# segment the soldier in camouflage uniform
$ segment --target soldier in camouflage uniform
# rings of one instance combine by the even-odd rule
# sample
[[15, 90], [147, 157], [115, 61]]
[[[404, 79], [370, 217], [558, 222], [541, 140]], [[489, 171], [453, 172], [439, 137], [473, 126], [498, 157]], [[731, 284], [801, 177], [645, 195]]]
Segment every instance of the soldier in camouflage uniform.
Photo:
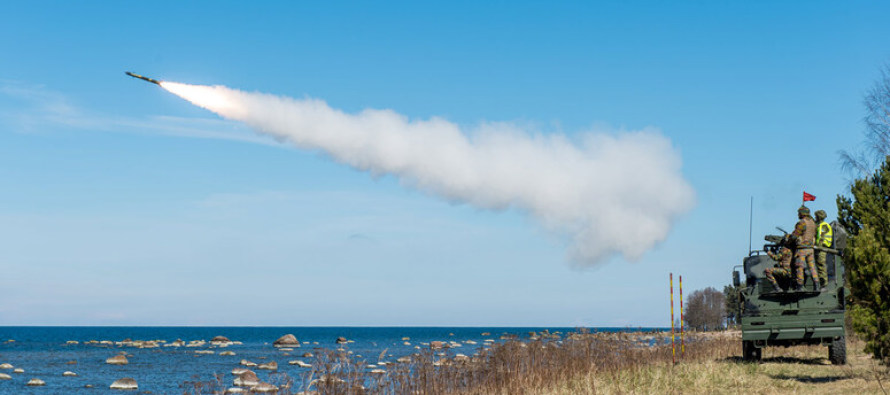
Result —
[[[767, 250], [768, 256], [777, 262], [777, 263], [774, 267], [765, 269], [765, 276], [771, 283], [776, 291], [785, 291], [779, 285], [775, 277], [777, 275], [781, 277], [790, 278], [791, 276], [791, 271], [792, 251], [788, 248], [784, 246], [781, 246], [776, 254]], [[803, 285], [803, 267], [796, 267], [795, 271], [799, 272], [797, 279], [797, 283]]]
[[[832, 246], [833, 236], [833, 231], [830, 224], [824, 221], [827, 216], [825, 210], [817, 210], [815, 213], [815, 223], [817, 224], [816, 239], [816, 246], [829, 248]], [[815, 255], [816, 267], [822, 287], [827, 286], [827, 274], [826, 265], [827, 253], [823, 251], [817, 251]]]
[[[805, 265], [809, 270], [815, 286], [816, 290], [821, 290], [821, 285], [818, 273], [815, 266], [814, 249], [816, 230], [816, 225], [814, 220], [810, 215], [810, 210], [805, 206], [801, 206], [798, 211], [799, 220], [790, 236], [796, 242], [796, 249], [794, 259], [794, 264], [802, 269]], [[798, 285], [803, 285], [803, 279], [801, 275], [798, 279]]]

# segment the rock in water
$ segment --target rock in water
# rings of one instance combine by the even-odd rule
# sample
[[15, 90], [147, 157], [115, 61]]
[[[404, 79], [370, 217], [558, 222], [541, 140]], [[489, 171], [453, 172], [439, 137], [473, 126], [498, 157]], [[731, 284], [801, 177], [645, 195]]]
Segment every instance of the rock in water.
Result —
[[12, 365], [8, 363], [2, 363], [4, 364], [0, 364], [0, 369], [13, 369], [13, 365]]
[[300, 360], [292, 360], [294, 361], [290, 361], [289, 364], [294, 365], [305, 368], [310, 368], [313, 366], [312, 365]]
[[341, 336], [342, 337], [337, 337], [336, 341], [334, 341], [338, 344], [342, 344], [347, 342], [347, 340], [346, 338]]
[[76, 373], [69, 371], [64, 371], [62, 375], [66, 377], [76, 377], [77, 375]]
[[242, 359], [240, 362], [241, 365], [250, 367], [257, 366], [257, 364], [253, 362], [251, 362], [245, 359]]
[[125, 390], [138, 389], [138, 386], [136, 380], [132, 378], [121, 378], [121, 379], [114, 381], [110, 386], [111, 389], [120, 389]]
[[273, 346], [278, 347], [299, 347], [300, 344], [296, 337], [292, 334], [287, 334], [277, 339], [273, 344]]
[[26, 385], [29, 386], [44, 386], [45, 384], [46, 383], [42, 380], [35, 378], [33, 378], [29, 380]]
[[211, 339], [211, 343], [225, 343], [230, 342], [230, 339], [229, 339], [224, 336], [217, 336]]
[[10, 380], [13, 378], [9, 375], [4, 373], [0, 373], [0, 380]]
[[15, 368], [13, 371], [13, 373], [17, 373], [20, 374], [25, 372], [23, 368]]
[[106, 360], [106, 364], [119, 365], [124, 365], [128, 364], [128, 361], [125, 355], [116, 355]]
[[278, 391], [280, 389], [276, 386], [265, 382], [261, 382], [255, 386], [251, 387], [251, 392], [260, 393], [273, 393]]
[[246, 386], [251, 387], [259, 384], [260, 382], [258, 377], [255, 372], [250, 370], [246, 370], [246, 371], [237, 376], [234, 380], [234, 386]]
[[278, 366], [277, 362], [274, 361], [266, 363], [260, 364], [256, 367], [259, 369], [272, 370], [277, 370]]

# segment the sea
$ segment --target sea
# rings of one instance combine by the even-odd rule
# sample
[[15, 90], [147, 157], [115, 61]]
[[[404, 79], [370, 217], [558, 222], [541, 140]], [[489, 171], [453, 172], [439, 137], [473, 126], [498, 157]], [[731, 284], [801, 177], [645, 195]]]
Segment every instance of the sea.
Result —
[[[275, 372], [249, 367], [265, 382], [281, 381], [282, 372], [295, 381], [298, 387], [312, 368], [289, 364], [297, 359], [311, 365], [319, 351], [346, 348], [354, 358], [367, 361], [368, 366], [380, 361], [391, 362], [427, 348], [430, 341], [442, 341], [455, 345], [449, 352], [472, 355], [487, 343], [500, 343], [512, 337], [528, 339], [530, 332], [575, 333], [579, 328], [553, 327], [97, 327], [54, 327], [0, 326], [0, 364], [10, 364], [12, 368], [0, 369], [0, 373], [9, 375], [11, 379], [0, 379], [0, 394], [92, 394], [115, 393], [176, 394], [191, 393], [195, 382], [215, 382], [217, 374], [223, 374], [226, 386], [232, 386], [234, 377], [230, 372], [235, 368], [244, 368], [242, 360], [260, 364], [276, 361], [279, 369]], [[136, 379], [138, 391], [110, 390], [113, 381], [126, 377]], [[291, 333], [299, 340], [300, 346], [285, 350], [273, 346], [274, 340]], [[664, 328], [586, 328], [592, 332], [611, 332], [664, 331]], [[158, 348], [128, 347], [126, 341], [158, 341]], [[128, 360], [127, 365], [109, 365], [106, 360], [124, 351]], [[212, 346], [210, 340], [217, 336], [223, 336], [236, 343], [223, 347]], [[44, 386], [27, 386], [30, 379], [43, 380]], [[169, 346], [178, 340], [194, 345], [204, 343], [199, 346]], [[348, 343], [337, 344], [338, 336], [347, 339]], [[73, 372], [77, 376], [62, 376], [65, 371]], [[304, 353], [312, 353], [314, 357], [304, 357]], [[22, 373], [15, 373], [13, 369], [23, 369]], [[228, 351], [235, 355], [220, 355]]]

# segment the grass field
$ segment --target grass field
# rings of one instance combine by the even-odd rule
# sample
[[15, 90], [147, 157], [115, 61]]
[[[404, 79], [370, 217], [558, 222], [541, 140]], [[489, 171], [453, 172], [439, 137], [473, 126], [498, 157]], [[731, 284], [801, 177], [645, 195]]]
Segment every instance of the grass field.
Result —
[[848, 365], [832, 366], [827, 358], [827, 349], [823, 346], [776, 347], [764, 349], [762, 363], [750, 363], [742, 361], [740, 340], [737, 332], [725, 335], [690, 347], [701, 347], [690, 358], [675, 365], [669, 362], [660, 362], [638, 365], [614, 372], [591, 372], [552, 388], [528, 393], [553, 394], [639, 394], [662, 393], [692, 394], [697, 393], [722, 394], [887, 394], [890, 390], [890, 378], [886, 367], [876, 364], [874, 360], [863, 352], [863, 342], [856, 340], [847, 341]]

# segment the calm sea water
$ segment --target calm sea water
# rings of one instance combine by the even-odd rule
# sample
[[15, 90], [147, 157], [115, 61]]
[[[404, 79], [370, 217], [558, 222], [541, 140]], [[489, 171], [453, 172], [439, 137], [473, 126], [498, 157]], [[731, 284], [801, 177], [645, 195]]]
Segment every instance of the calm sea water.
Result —
[[[385, 349], [384, 360], [394, 362], [397, 358], [417, 352], [416, 347], [434, 340], [459, 342], [462, 346], [450, 351], [471, 355], [481, 347], [487, 338], [499, 342], [502, 335], [515, 335], [525, 339], [531, 331], [572, 332], [578, 328], [430, 327], [0, 327], [0, 364], [6, 363], [24, 369], [24, 373], [13, 373], [13, 369], [0, 369], [0, 373], [12, 375], [12, 380], [0, 380], [0, 394], [94, 394], [114, 392], [108, 388], [112, 382], [123, 377], [133, 377], [139, 385], [138, 393], [179, 394], [190, 388], [182, 385], [189, 381], [212, 381], [216, 373], [226, 374], [226, 383], [231, 386], [233, 377], [230, 373], [244, 359], [257, 363], [278, 362], [278, 373], [286, 373], [298, 382], [310, 368], [301, 368], [288, 362], [299, 359], [311, 364], [315, 359], [301, 357], [306, 352], [316, 353], [318, 349], [337, 349], [336, 338], [341, 336], [353, 341], [345, 346], [357, 356], [374, 364]], [[201, 347], [172, 347], [140, 348], [109, 345], [84, 344], [90, 340], [119, 342], [126, 339], [137, 340], [163, 340], [168, 344], [178, 339], [186, 341], [203, 340], [208, 343]], [[271, 344], [284, 334], [295, 334], [302, 346], [286, 352], [277, 349]], [[220, 335], [243, 344], [219, 348], [210, 346], [209, 340]], [[126, 350], [130, 362], [126, 365], [107, 365], [104, 360]], [[592, 331], [650, 331], [662, 328], [593, 328]], [[268, 371], [251, 368], [263, 381], [275, 381]], [[25, 384], [34, 377], [47, 382], [43, 387], [29, 387]], [[77, 372], [77, 377], [62, 377], [64, 371]], [[214, 354], [199, 354], [197, 350], [213, 350]], [[223, 351], [233, 351], [235, 356], [218, 355]], [[77, 345], [65, 344], [69, 341], [79, 341]]]

